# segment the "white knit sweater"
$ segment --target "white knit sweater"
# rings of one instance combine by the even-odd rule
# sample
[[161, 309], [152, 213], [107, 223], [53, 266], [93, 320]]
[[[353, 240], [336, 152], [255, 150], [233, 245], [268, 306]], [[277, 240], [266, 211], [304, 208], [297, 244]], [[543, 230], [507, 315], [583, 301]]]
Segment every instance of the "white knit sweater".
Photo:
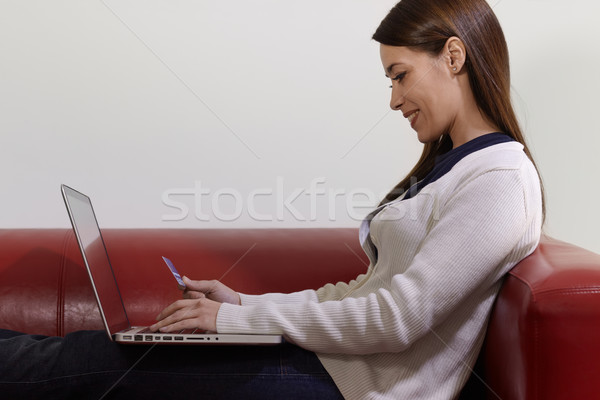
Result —
[[491, 146], [467, 155], [440, 179], [426, 186], [413, 198], [389, 203], [373, 219], [370, 226], [371, 239], [377, 247], [378, 256], [376, 261], [363, 231], [361, 243], [371, 262], [366, 273], [347, 283], [328, 284], [316, 291], [310, 290], [289, 294], [241, 295], [242, 306], [222, 304], [217, 317], [217, 330], [221, 333], [282, 333], [288, 340], [316, 353], [346, 399], [452, 399], [457, 395], [469, 376], [483, 341], [487, 320], [504, 275], [519, 261], [531, 253], [537, 246], [541, 232], [541, 196], [538, 175], [518, 142], [510, 142]]

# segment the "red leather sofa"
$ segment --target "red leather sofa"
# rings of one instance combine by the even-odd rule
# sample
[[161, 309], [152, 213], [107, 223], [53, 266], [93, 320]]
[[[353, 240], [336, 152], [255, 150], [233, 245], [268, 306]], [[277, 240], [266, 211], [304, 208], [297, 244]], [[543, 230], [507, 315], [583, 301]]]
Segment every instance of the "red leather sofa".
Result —
[[[514, 268], [507, 277], [495, 305], [476, 371], [460, 399], [591, 399], [600, 398], [600, 294], [600, 255], [548, 238], [543, 239], [538, 249]], [[240, 229], [194, 230], [160, 229], [104, 230], [103, 235], [130, 320], [135, 324], [148, 324], [167, 305], [181, 297], [174, 280], [163, 263], [161, 255], [171, 258], [181, 273], [195, 279], [217, 279], [244, 293], [285, 292], [318, 287], [328, 282], [348, 281], [367, 269], [368, 260], [360, 247], [356, 229], [335, 228], [331, 229]], [[0, 230], [0, 328], [47, 335], [62, 335], [79, 329], [103, 329], [102, 323], [77, 244], [70, 229]]]

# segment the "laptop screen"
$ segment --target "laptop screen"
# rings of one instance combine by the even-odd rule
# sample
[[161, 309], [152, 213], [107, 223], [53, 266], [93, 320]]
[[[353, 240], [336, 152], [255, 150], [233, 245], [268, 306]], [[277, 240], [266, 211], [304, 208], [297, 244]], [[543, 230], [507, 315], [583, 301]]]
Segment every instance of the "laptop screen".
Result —
[[108, 256], [102, 236], [89, 198], [83, 194], [76, 191], [62, 184], [62, 192], [84, 261], [88, 271], [105, 326], [111, 335], [130, 326], [122, 300]]

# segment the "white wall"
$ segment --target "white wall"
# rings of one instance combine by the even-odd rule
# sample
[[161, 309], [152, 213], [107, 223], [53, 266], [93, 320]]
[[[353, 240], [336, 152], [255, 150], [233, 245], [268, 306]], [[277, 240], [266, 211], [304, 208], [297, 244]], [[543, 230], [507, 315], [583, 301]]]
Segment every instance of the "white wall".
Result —
[[[0, 227], [69, 227], [58, 184], [67, 183], [93, 197], [101, 227], [356, 227], [369, 208], [408, 171], [420, 153], [420, 146], [406, 121], [388, 108], [389, 89], [379, 61], [378, 45], [369, 37], [395, 1], [205, 1], [114, 0], [96, 1], [4, 1], [0, 1], [0, 169], [2, 173]], [[544, 177], [548, 199], [547, 232], [600, 253], [596, 232], [600, 219], [596, 211], [599, 132], [595, 120], [600, 90], [597, 17], [600, 5], [590, 1], [491, 0], [509, 42], [516, 105]], [[210, 192], [201, 195], [196, 185]]]

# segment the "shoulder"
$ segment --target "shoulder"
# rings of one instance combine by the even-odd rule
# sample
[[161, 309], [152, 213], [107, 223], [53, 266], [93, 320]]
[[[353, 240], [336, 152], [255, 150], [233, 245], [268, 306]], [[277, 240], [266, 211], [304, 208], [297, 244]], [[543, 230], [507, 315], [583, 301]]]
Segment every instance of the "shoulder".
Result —
[[488, 203], [491, 208], [500, 208], [504, 207], [513, 208], [521, 205], [528, 216], [537, 215], [541, 207], [541, 184], [536, 168], [524, 152], [521, 144], [517, 142], [509, 142], [491, 146], [468, 155], [455, 165], [452, 170], [448, 173], [438, 189], [441, 203], [446, 204], [452, 203], [458, 198], [465, 202], [470, 203], [474, 201]]
[[519, 176], [525, 185], [539, 185], [539, 179], [536, 169], [523, 150], [523, 145], [517, 142], [509, 142], [494, 145], [472, 153], [460, 160], [442, 179], [441, 186], [448, 190], [453, 191], [462, 186], [478, 178], [491, 172], [498, 172], [492, 175], [508, 175]]
[[486, 172], [494, 170], [514, 170], [523, 168], [523, 164], [530, 161], [523, 150], [523, 145], [517, 142], [508, 142], [494, 145], [472, 153], [465, 157], [455, 165], [453, 169], [458, 173], [469, 173]]

